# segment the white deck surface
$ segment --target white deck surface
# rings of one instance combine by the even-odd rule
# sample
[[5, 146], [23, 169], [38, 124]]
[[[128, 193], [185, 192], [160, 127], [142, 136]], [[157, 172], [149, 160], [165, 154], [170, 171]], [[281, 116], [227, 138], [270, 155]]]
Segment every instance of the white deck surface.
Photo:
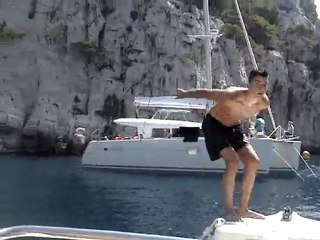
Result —
[[221, 226], [216, 229], [213, 239], [214, 240], [259, 240], [319, 240], [320, 238], [320, 222], [315, 220], [304, 218], [293, 212], [291, 221], [281, 221], [282, 217], [282, 211], [276, 214], [267, 216], [267, 219], [263, 220], [251, 219], [247, 218], [242, 222], [236, 223], [228, 222]]

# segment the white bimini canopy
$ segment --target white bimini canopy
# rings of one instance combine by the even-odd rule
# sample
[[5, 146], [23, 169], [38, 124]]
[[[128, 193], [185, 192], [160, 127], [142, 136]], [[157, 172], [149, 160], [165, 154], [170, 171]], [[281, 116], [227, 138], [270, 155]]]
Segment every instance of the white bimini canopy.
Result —
[[176, 120], [170, 120], [154, 119], [134, 118], [121, 118], [114, 120], [115, 123], [128, 126], [140, 128], [169, 128], [190, 127], [196, 127], [201, 128], [201, 123], [197, 122], [182, 121]]
[[205, 110], [209, 108], [212, 104], [210, 100], [200, 98], [198, 99], [194, 98], [176, 99], [176, 96], [165, 96], [163, 97], [135, 97], [134, 102], [134, 106], [137, 108], [166, 108], [187, 109], [194, 109]]

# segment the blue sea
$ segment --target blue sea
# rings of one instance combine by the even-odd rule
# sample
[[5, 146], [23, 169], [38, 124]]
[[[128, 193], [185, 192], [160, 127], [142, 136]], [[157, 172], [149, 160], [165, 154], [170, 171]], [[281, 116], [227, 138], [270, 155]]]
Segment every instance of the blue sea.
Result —
[[[189, 237], [200, 237], [203, 231], [214, 219], [223, 215], [221, 183], [221, 177], [207, 176], [179, 176], [151, 174], [111, 172], [107, 170], [82, 168], [80, 157], [40, 157], [32, 156], [0, 155], [0, 228], [18, 225], [39, 225], [84, 228], [121, 231]], [[319, 179], [313, 176], [308, 169], [302, 166], [299, 172], [304, 180], [297, 177], [285, 178], [278, 177], [257, 179], [251, 198], [250, 207], [265, 214], [275, 213], [288, 205], [303, 216], [320, 220], [320, 190]], [[320, 177], [320, 156], [313, 156], [309, 163], [316, 175]], [[240, 192], [240, 177], [235, 194], [235, 203], [238, 203]]]

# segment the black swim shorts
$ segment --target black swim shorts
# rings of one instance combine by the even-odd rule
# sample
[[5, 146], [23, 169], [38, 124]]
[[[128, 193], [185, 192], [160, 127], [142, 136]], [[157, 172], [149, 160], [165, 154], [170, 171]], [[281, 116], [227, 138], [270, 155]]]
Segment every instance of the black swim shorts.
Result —
[[219, 159], [221, 150], [228, 147], [233, 147], [234, 150], [237, 151], [248, 144], [248, 143], [243, 133], [242, 129], [240, 125], [230, 126], [226, 126], [219, 121], [213, 117], [208, 113], [207, 113], [203, 121], [202, 125], [202, 129], [204, 134], [206, 147], [210, 157], [212, 161]]

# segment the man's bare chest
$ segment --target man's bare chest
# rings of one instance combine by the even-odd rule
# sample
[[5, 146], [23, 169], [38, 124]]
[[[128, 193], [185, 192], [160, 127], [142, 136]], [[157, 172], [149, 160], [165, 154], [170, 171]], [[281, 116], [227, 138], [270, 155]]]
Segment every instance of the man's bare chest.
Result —
[[258, 102], [249, 103], [244, 101], [231, 101], [226, 104], [229, 111], [233, 113], [237, 113], [240, 115], [249, 115], [249, 116], [258, 112], [260, 111]]

